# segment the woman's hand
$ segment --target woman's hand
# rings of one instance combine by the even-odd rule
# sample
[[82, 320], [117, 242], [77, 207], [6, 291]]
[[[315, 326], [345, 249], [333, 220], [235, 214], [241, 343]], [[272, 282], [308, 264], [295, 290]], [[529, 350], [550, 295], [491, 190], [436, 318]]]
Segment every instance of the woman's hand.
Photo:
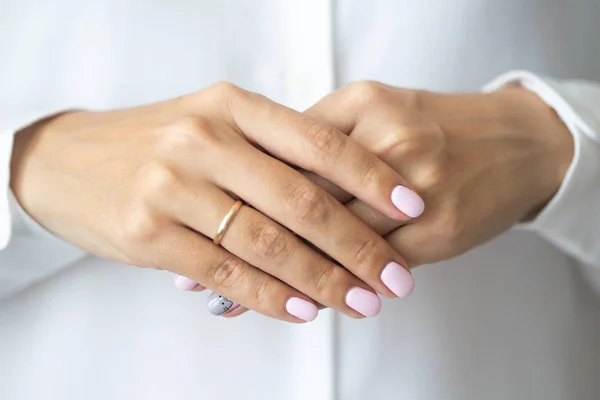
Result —
[[[328, 194], [284, 161], [321, 175], [394, 220], [406, 221], [422, 211], [422, 201], [392, 168], [340, 132], [320, 122], [227, 83], [220, 83], [197, 93], [153, 105], [107, 112], [68, 112], [30, 126], [16, 135], [12, 164], [11, 187], [24, 209], [44, 227], [91, 253], [138, 266], [168, 270], [191, 279], [251, 309], [292, 323], [316, 317], [316, 302], [355, 317], [376, 315], [381, 303], [375, 291], [387, 296], [408, 295], [414, 283], [399, 254], [383, 239]], [[218, 247], [210, 240], [237, 197], [250, 204], [241, 208]], [[299, 238], [310, 243], [332, 259], [324, 257]], [[258, 145], [272, 155], [258, 150]]]
[[573, 157], [573, 139], [567, 128], [552, 110], [534, 94], [520, 87], [508, 87], [488, 94], [444, 94], [395, 88], [375, 82], [358, 82], [346, 86], [327, 96], [305, 113], [311, 117], [335, 127], [377, 155], [401, 174], [424, 199], [427, 211], [415, 221], [400, 222], [388, 218], [360, 200], [351, 200], [351, 195], [318, 177], [308, 174], [342, 202], [348, 202], [348, 209], [375, 229], [413, 266], [444, 260], [458, 255], [481, 244], [508, 229], [516, 223], [531, 219], [542, 209], [558, 190]]

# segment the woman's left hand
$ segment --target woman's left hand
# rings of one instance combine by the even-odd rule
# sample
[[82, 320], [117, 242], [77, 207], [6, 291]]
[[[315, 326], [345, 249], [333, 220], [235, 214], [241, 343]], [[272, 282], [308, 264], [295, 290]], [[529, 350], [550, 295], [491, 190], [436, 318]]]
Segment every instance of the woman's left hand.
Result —
[[309, 115], [341, 130], [385, 161], [401, 174], [424, 199], [425, 211], [420, 217], [404, 224], [390, 219], [363, 203], [317, 177], [313, 177], [341, 200], [351, 201], [346, 206], [386, 238], [411, 266], [431, 263], [455, 257], [491, 239], [516, 224], [535, 217], [559, 189], [573, 157], [573, 139], [567, 128], [550, 107], [534, 94], [520, 87], [506, 87], [492, 93], [445, 94], [397, 88], [374, 82], [356, 82], [348, 85], [327, 96], [305, 112]]

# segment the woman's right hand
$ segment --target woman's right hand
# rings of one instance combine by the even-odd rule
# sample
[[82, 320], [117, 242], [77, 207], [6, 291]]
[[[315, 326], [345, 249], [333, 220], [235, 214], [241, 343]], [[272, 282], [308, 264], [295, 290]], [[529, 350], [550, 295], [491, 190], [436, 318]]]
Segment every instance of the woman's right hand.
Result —
[[[406, 187], [405, 181], [389, 166], [338, 131], [261, 96], [222, 82], [199, 92], [153, 105], [107, 112], [70, 111], [37, 123], [16, 134], [11, 170], [11, 188], [25, 210], [45, 228], [93, 254], [138, 266], [168, 270], [197, 282], [252, 310], [292, 323], [316, 318], [318, 303], [356, 317], [377, 315], [382, 304], [374, 291], [387, 296], [404, 296], [412, 291], [413, 281], [402, 259], [389, 244], [322, 189], [285, 163], [292, 164], [324, 177], [391, 218], [405, 220], [415, 216], [422, 206], [420, 198]], [[248, 203], [236, 214], [219, 247], [210, 241], [237, 197]], [[307, 241], [332, 258], [328, 259], [309, 246]]]

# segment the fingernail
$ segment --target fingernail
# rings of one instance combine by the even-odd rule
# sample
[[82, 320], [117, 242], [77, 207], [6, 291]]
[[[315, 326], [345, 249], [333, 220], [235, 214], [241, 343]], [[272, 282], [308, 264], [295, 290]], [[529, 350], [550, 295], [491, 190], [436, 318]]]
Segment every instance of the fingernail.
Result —
[[318, 314], [318, 310], [316, 306], [312, 303], [300, 298], [292, 297], [286, 303], [286, 309], [288, 313], [298, 318], [308, 322], [312, 321], [316, 318]]
[[183, 276], [177, 275], [176, 275], [174, 279], [175, 286], [179, 289], [185, 291], [189, 291], [195, 288], [200, 285], [198, 283], [190, 279]]
[[411, 294], [414, 289], [414, 279], [410, 272], [408, 271], [399, 264], [395, 262], [391, 262], [386, 265], [381, 274], [381, 280], [391, 291], [399, 297], [405, 297]]
[[223, 296], [215, 292], [213, 292], [208, 298], [207, 303], [209, 312], [214, 315], [218, 316], [223, 314], [236, 308], [240, 305], [234, 302]]
[[368, 317], [373, 317], [380, 313], [381, 307], [381, 299], [374, 293], [359, 287], [354, 287], [347, 292], [345, 301], [347, 305], [358, 312]]
[[393, 190], [391, 195], [391, 199], [394, 205], [402, 212], [411, 218], [415, 218], [422, 214], [424, 210], [424, 203], [421, 197], [417, 194], [411, 190], [405, 187], [401, 186], [396, 186]]

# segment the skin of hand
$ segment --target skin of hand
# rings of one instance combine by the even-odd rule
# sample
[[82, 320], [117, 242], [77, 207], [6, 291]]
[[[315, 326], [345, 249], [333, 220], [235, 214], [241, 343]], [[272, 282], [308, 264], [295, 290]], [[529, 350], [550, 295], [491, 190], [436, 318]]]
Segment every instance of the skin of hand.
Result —
[[376, 82], [365, 81], [350, 84], [327, 96], [308, 110], [305, 114], [334, 126], [377, 155], [401, 174], [424, 199], [426, 211], [417, 219], [405, 222], [393, 221], [366, 204], [314, 174], [307, 174], [341, 201], [356, 215], [385, 237], [412, 267], [444, 260], [457, 256], [493, 238], [518, 223], [533, 219], [557, 192], [572, 161], [574, 150], [573, 138], [568, 129], [552, 109], [535, 94], [519, 86], [508, 86], [491, 93], [446, 94], [392, 87]]
[[[534, 94], [518, 86], [506, 87], [490, 93], [445, 94], [397, 88], [374, 82], [365, 81], [350, 84], [330, 94], [306, 111], [307, 115], [334, 126], [377, 155], [401, 174], [424, 199], [425, 211], [419, 218], [405, 222], [392, 220], [323, 178], [311, 173], [304, 173], [346, 205], [351, 211], [388, 240], [412, 267], [448, 259], [461, 254], [489, 240], [518, 223], [530, 220], [538, 214], [558, 190], [573, 158], [573, 139], [567, 128], [550, 107]], [[237, 316], [246, 310], [239, 309], [226, 316]]]
[[[167, 101], [135, 108], [101, 112], [79, 111], [66, 112], [31, 125], [16, 134], [11, 165], [11, 189], [25, 210], [46, 229], [95, 255], [137, 266], [168, 270], [211, 289], [248, 308], [284, 321], [303, 322], [316, 318], [318, 304], [330, 307], [354, 317], [377, 315], [382, 304], [376, 292], [391, 297], [408, 295], [413, 287], [412, 277], [400, 255], [380, 236], [325, 191], [289, 165], [314, 172], [361, 199], [393, 220], [406, 221], [422, 211], [422, 201], [392, 168], [344, 134], [308, 116], [227, 83], [219, 83], [201, 91]], [[236, 214], [219, 247], [210, 240], [237, 197], [248, 203]]]

